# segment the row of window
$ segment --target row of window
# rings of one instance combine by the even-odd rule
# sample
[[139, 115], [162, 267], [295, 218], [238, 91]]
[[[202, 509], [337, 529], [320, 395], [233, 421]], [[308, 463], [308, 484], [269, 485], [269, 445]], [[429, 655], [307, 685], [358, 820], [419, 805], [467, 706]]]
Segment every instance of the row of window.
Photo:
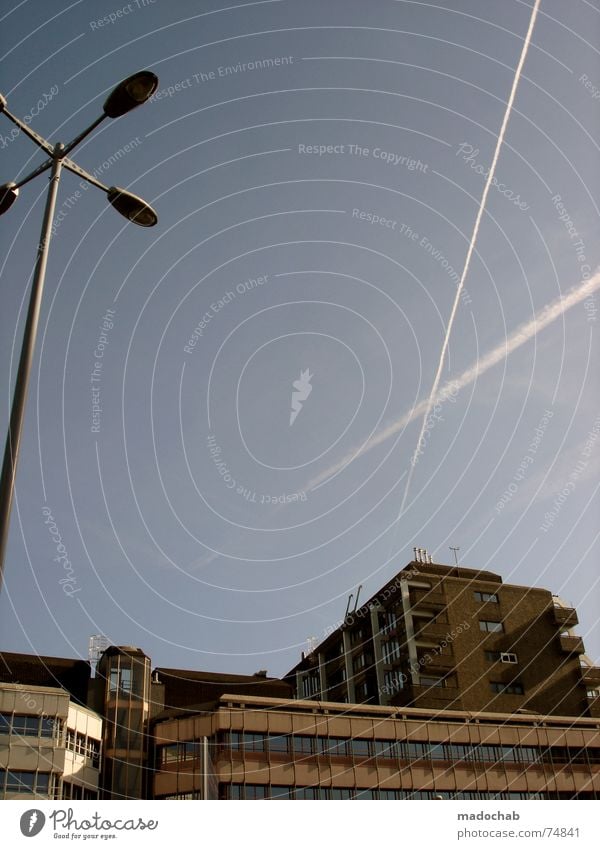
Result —
[[49, 793], [50, 781], [50, 773], [46, 772], [24, 771], [19, 771], [0, 769], [0, 794], [18, 793], [29, 794], [33, 794], [47, 797]]
[[446, 799], [467, 800], [500, 799], [512, 800], [525, 799], [542, 799], [549, 798], [549, 794], [541, 793], [521, 793], [501, 792], [496, 794], [470, 791], [457, 792], [372, 789], [305, 787], [274, 785], [233, 784], [222, 786], [220, 794], [221, 799], [240, 800], [265, 799], [274, 800], [403, 800]]
[[194, 760], [200, 757], [202, 743], [199, 741], [186, 741], [165, 745], [158, 747], [158, 762], [160, 766], [170, 763]]
[[23, 714], [0, 713], [0, 734], [15, 734], [21, 736], [35, 736], [49, 738], [59, 734], [62, 726], [61, 720], [45, 716], [35, 716]]
[[578, 749], [563, 747], [551, 747], [544, 749], [525, 746], [491, 746], [480, 744], [460, 744], [339, 738], [302, 735], [266, 735], [255, 733], [225, 732], [220, 740], [220, 744], [235, 750], [292, 754], [303, 756], [322, 755], [368, 758], [393, 758], [405, 761], [422, 760], [464, 761], [490, 764], [504, 762], [528, 764], [543, 763], [600, 763], [600, 748]]
[[98, 790], [85, 788], [80, 785], [74, 784], [63, 780], [61, 795], [60, 798], [63, 800], [94, 800], [98, 799]]
[[67, 749], [85, 757], [91, 760], [93, 768], [98, 768], [100, 760], [100, 742], [84, 735], [71, 729], [67, 729], [65, 737], [65, 745]]

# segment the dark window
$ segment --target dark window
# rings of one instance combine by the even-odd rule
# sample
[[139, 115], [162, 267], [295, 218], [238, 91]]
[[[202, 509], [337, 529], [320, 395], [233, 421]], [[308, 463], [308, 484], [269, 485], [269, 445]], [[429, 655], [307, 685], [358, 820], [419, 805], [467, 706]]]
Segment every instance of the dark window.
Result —
[[293, 748], [295, 752], [299, 754], [310, 755], [313, 753], [313, 738], [309, 736], [304, 736], [298, 735], [293, 738]]
[[420, 675], [420, 686], [429, 687], [440, 687], [442, 688], [446, 686], [446, 681], [442, 678]]
[[485, 660], [489, 662], [498, 662], [500, 659], [500, 651], [491, 651], [485, 650]]
[[40, 718], [36, 716], [16, 715], [13, 718], [12, 729], [13, 733], [26, 736], [39, 736]]
[[284, 735], [270, 735], [269, 738], [269, 748], [270, 752], [275, 753], [288, 753], [288, 737]]
[[282, 800], [289, 800], [294, 798], [293, 793], [293, 788], [289, 786], [284, 786], [272, 785], [269, 791], [267, 798], [271, 799]]
[[243, 736], [242, 748], [247, 752], [258, 751], [264, 751], [266, 747], [265, 745], [266, 741], [264, 735], [255, 733], [245, 733]]
[[55, 726], [57, 726], [57, 732], [60, 728], [58, 721], [48, 717], [42, 717], [41, 722], [41, 729], [40, 733], [42, 737], [52, 738], [54, 733]]
[[329, 743], [329, 754], [336, 756], [346, 756], [350, 754], [349, 749], [348, 751], [350, 741], [343, 738], [330, 738]]
[[374, 751], [376, 756], [380, 758], [396, 758], [399, 756], [398, 747], [400, 744], [395, 741], [385, 740], [374, 740]]
[[348, 799], [352, 799], [353, 795], [353, 790], [349, 788], [331, 788], [331, 793], [330, 798], [333, 800]]
[[524, 694], [524, 690], [523, 685], [519, 682], [514, 682], [506, 684], [501, 682], [490, 682], [490, 688], [492, 692], [502, 694], [509, 694], [520, 695]]
[[11, 724], [11, 715], [6, 713], [0, 713], [0, 734], [10, 734]]
[[350, 747], [354, 756], [362, 758], [367, 758], [371, 756], [371, 750], [370, 741], [365, 739], [354, 739], [350, 741]]
[[488, 632], [504, 632], [504, 627], [502, 622], [489, 620], [480, 620], [479, 622], [480, 630]]

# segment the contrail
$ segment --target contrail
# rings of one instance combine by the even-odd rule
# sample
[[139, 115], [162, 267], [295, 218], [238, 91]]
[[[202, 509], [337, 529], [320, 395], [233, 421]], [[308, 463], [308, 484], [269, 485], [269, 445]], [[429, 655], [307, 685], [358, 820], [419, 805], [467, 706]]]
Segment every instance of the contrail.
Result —
[[[425, 409], [415, 455], [423, 438], [428, 417], [436, 394], [438, 389], [456, 314], [460, 298], [468, 272], [478, 233], [485, 208], [487, 197], [493, 180], [503, 141], [515, 98], [518, 85], [529, 47], [534, 26], [541, 0], [535, 0], [527, 32], [516, 71], [497, 141], [490, 169], [487, 177], [466, 256], [463, 270], [457, 290], [441, 351], [439, 363], [428, 401]], [[399, 512], [399, 516], [403, 513], [415, 466], [414, 461], [410, 466]]]
[[310, 481], [304, 489], [311, 491], [347, 466], [352, 460], [366, 453], [396, 434], [424, 413], [427, 415], [432, 406], [447, 399], [476, 380], [480, 376], [525, 344], [570, 309], [584, 300], [600, 288], [600, 271], [597, 272], [581, 285], [571, 289], [564, 295], [547, 305], [529, 321], [522, 324], [502, 342], [465, 370], [455, 379], [447, 382], [430, 397], [420, 402], [409, 412], [380, 431], [363, 447], [349, 453], [337, 463], [324, 471]]

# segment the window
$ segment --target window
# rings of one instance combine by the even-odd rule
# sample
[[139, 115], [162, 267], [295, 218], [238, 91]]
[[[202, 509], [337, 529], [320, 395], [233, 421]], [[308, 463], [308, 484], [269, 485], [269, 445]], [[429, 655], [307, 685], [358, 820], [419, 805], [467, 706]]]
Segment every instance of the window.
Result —
[[485, 656], [485, 660], [489, 662], [499, 662], [500, 660], [501, 652], [497, 651], [491, 651], [487, 650], [484, 652]]
[[313, 738], [309, 736], [299, 735], [293, 737], [293, 751], [301, 755], [311, 755], [313, 752]]
[[60, 726], [59, 721], [48, 717], [41, 717], [41, 727], [40, 734], [42, 737], [53, 738], [55, 726], [57, 729], [57, 734], [60, 730]]
[[161, 765], [176, 762], [178, 759], [178, 743], [166, 745], [159, 747], [159, 761]]
[[383, 642], [382, 647], [382, 656], [384, 664], [391, 664], [400, 657], [400, 642], [394, 638]]
[[479, 622], [480, 630], [488, 632], [504, 632], [504, 627], [502, 622], [489, 620], [480, 620]]
[[385, 635], [389, 633], [397, 628], [397, 616], [395, 611], [391, 610], [392, 611], [387, 611], [383, 614], [380, 615], [380, 624], [381, 634]]
[[130, 693], [132, 688], [132, 669], [129, 667], [114, 667], [110, 670], [109, 681], [109, 690], [111, 693], [115, 693], [119, 690], [125, 693]]
[[180, 743], [180, 759], [187, 760], [194, 760], [200, 757], [202, 745], [200, 741], [188, 741]]
[[19, 715], [15, 714], [12, 723], [12, 733], [24, 736], [38, 736], [39, 732], [40, 718], [36, 716]]
[[365, 739], [354, 739], [350, 741], [350, 746], [353, 756], [360, 758], [367, 758], [371, 757], [371, 750], [370, 741]]
[[29, 794], [48, 795], [49, 789], [50, 773], [37, 773], [30, 771], [22, 771], [0, 770], [0, 792]]
[[365, 654], [359, 654], [352, 662], [352, 667], [356, 673], [361, 669], [364, 669], [367, 664], [367, 658]]
[[498, 600], [498, 596], [494, 593], [483, 592], [475, 591], [474, 596], [476, 601], [481, 602], [499, 603]]
[[397, 758], [399, 755], [399, 750], [398, 748], [400, 744], [395, 741], [385, 740], [375, 740], [373, 746], [375, 755], [379, 758]]
[[243, 735], [242, 748], [247, 752], [260, 751], [264, 751], [266, 747], [265, 744], [265, 739], [264, 735], [255, 733], [246, 733]]
[[405, 676], [401, 673], [390, 671], [384, 672], [384, 682], [385, 688], [384, 692], [390, 695], [396, 692], [404, 687]]
[[346, 680], [346, 672], [345, 667], [340, 667], [336, 672], [332, 673], [329, 677], [329, 686], [332, 687], [338, 686]]
[[361, 627], [351, 632], [350, 637], [350, 641], [352, 646], [363, 643], [365, 639], [363, 628]]
[[518, 664], [518, 659], [516, 653], [506, 652], [500, 652], [500, 661], [503, 663]]
[[440, 687], [442, 688], [446, 686], [445, 679], [432, 676], [428, 676], [420, 675], [420, 686], [429, 687]]
[[288, 742], [289, 738], [284, 735], [270, 735], [268, 739], [269, 739], [269, 749], [271, 753], [288, 753]]
[[353, 791], [349, 788], [331, 788], [331, 794], [330, 798], [333, 800], [348, 799], [352, 799], [353, 795]]
[[520, 695], [524, 694], [524, 690], [523, 685], [519, 682], [514, 682], [506, 684], [501, 682], [490, 682], [490, 688], [492, 692], [500, 694], [509, 694]]
[[331, 756], [347, 756], [352, 753], [348, 749], [351, 741], [347, 740], [344, 738], [330, 738], [328, 751]]
[[587, 691], [587, 696], [590, 698], [595, 698], [600, 696], [600, 688], [588, 688]]
[[312, 672], [302, 678], [302, 697], [308, 699], [320, 690], [318, 673]]

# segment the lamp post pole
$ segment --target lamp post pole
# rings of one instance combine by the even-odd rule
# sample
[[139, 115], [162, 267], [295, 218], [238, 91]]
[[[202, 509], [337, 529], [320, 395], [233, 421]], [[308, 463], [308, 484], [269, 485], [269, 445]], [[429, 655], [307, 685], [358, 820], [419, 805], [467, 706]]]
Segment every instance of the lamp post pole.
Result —
[[0, 111], [50, 157], [18, 183], [7, 183], [0, 187], [0, 215], [7, 211], [17, 199], [21, 187], [40, 174], [50, 169], [50, 176], [40, 239], [37, 249], [35, 266], [11, 410], [0, 483], [0, 591], [2, 586], [10, 520], [29, 379], [34, 355], [36, 338], [41, 308], [47, 261], [58, 188], [62, 169], [66, 168], [106, 193], [108, 202], [120, 213], [130, 221], [144, 227], [154, 226], [157, 222], [156, 212], [142, 199], [124, 189], [106, 186], [70, 159], [68, 154], [106, 118], [117, 118], [146, 102], [157, 88], [158, 78], [151, 71], [141, 71], [124, 80], [112, 91], [103, 106], [103, 114], [65, 146], [61, 142], [53, 145], [39, 135], [27, 124], [8, 111], [6, 98], [0, 94]]
[[19, 451], [28, 385], [34, 353], [41, 306], [51, 231], [62, 164], [61, 160], [62, 144], [54, 147], [52, 167], [48, 188], [44, 215], [37, 255], [21, 351], [15, 385], [8, 431], [5, 448], [0, 485], [0, 589], [2, 585], [5, 554], [7, 542]]

